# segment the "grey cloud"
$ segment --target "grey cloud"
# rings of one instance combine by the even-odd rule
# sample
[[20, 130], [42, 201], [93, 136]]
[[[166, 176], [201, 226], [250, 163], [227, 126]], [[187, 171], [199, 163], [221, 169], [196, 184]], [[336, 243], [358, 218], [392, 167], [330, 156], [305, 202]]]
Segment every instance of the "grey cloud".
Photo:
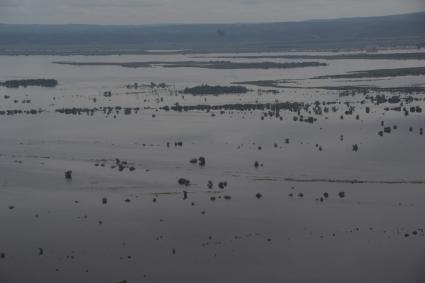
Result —
[[258, 2], [257, 0], [242, 0], [238, 3], [250, 5], [255, 4], [259, 3]]
[[144, 1], [136, 0], [123, 0], [119, 1], [107, 0], [89, 0], [87, 1], [71, 1], [67, 3], [71, 6], [87, 7], [106, 8], [140, 8], [147, 7], [162, 6], [165, 2], [161, 0], [142, 0]]
[[12, 0], [0, 0], [0, 8], [10, 7], [14, 7], [18, 6], [20, 1]]

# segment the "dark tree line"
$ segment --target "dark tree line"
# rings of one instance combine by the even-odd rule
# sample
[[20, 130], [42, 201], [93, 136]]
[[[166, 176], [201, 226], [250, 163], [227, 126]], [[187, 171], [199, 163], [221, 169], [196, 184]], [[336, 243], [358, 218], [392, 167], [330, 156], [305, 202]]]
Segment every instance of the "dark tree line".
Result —
[[27, 87], [32, 86], [51, 87], [55, 87], [58, 85], [58, 81], [54, 79], [27, 79], [25, 80], [9, 80], [2, 82], [0, 82], [0, 86], [3, 86], [8, 88], [12, 88]]

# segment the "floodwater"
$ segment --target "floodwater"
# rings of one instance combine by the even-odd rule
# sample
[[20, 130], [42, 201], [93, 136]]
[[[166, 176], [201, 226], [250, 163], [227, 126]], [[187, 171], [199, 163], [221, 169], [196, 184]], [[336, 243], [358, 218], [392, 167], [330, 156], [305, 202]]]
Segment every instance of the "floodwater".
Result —
[[[293, 80], [287, 85], [300, 87], [351, 85], [382, 87], [425, 86], [425, 76], [417, 76], [349, 80], [309, 79], [314, 77], [362, 70], [424, 66], [425, 62], [416, 60], [317, 60], [329, 66], [278, 70], [219, 70], [192, 68], [125, 68], [117, 66], [83, 66], [57, 65], [53, 61], [105, 62], [212, 60], [221, 54], [209, 54], [201, 59], [189, 55], [87, 56], [58, 57], [42, 56], [0, 56], [0, 80], [36, 78], [54, 78], [60, 82], [56, 88], [31, 87], [16, 89], [0, 88], [0, 110], [43, 110], [38, 114], [0, 115], [0, 282], [142, 282], [425, 282], [425, 139], [420, 129], [425, 127], [424, 112], [409, 112], [410, 107], [425, 107], [425, 93], [380, 93], [390, 97], [398, 94], [409, 113], [388, 109], [401, 105], [386, 103], [377, 105], [361, 93], [341, 97], [339, 90], [278, 88], [276, 93], [266, 93], [271, 87], [247, 86], [252, 92], [238, 95], [196, 96], [178, 93], [184, 88], [202, 84], [229, 85], [233, 82], [268, 80]], [[319, 101], [336, 110], [318, 114], [310, 108], [297, 113], [281, 109], [279, 117], [267, 115], [261, 110], [249, 111], [223, 110], [175, 112], [160, 110], [162, 106], [208, 104], [208, 105], [287, 102], [312, 103]], [[117, 107], [141, 108], [126, 115], [122, 110], [108, 114], [97, 110], [91, 115], [69, 115], [54, 111], [63, 108]], [[140, 86], [137, 90], [125, 87], [136, 82], [140, 85], [164, 82], [170, 86], [164, 89]], [[240, 62], [290, 62], [303, 60], [273, 59], [228, 59]], [[313, 124], [293, 120], [300, 115], [317, 118]], [[190, 159], [205, 156], [206, 165], [190, 164]], [[191, 186], [178, 185], [179, 177], [190, 180]], [[65, 179], [64, 171], [72, 170], [72, 180]], [[391, 127], [391, 133], [377, 134], [385, 127]], [[349, 104], [355, 108], [352, 114], [346, 113]], [[123, 161], [127, 162], [122, 171], [117, 170]], [[226, 181], [228, 185], [220, 189], [218, 183]], [[207, 182], [213, 181], [213, 187], [208, 189]], [[105, 96], [104, 91], [111, 91], [112, 96]]]

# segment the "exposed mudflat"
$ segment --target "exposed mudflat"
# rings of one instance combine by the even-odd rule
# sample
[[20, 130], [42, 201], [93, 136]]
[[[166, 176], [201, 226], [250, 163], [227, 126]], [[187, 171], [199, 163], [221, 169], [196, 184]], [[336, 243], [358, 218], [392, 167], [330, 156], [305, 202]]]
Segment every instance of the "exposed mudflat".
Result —
[[[299, 282], [425, 282], [425, 137], [422, 132], [425, 127], [425, 76], [421, 74], [344, 80], [342, 75], [360, 71], [424, 67], [424, 61], [381, 56], [350, 56], [326, 59], [327, 53], [309, 53], [307, 57], [319, 60], [324, 65], [286, 69], [213, 69], [191, 66], [165, 67], [150, 65], [127, 68], [120, 66], [121, 62], [191, 62], [198, 59], [188, 55], [86, 56], [59, 57], [43, 56], [0, 56], [0, 81], [39, 79], [56, 79], [57, 87], [0, 88], [0, 282], [73, 282]], [[241, 54], [227, 54], [225, 59], [254, 66], [264, 61], [259, 53], [237, 58]], [[269, 54], [267, 61], [284, 64], [303, 60], [290, 54]], [[183, 92], [186, 88], [202, 91], [206, 84], [221, 95], [194, 95]], [[220, 93], [239, 82], [244, 84], [244, 93]], [[54, 61], [91, 62], [74, 65], [55, 64]], [[208, 54], [198, 61], [211, 61], [221, 54]]]

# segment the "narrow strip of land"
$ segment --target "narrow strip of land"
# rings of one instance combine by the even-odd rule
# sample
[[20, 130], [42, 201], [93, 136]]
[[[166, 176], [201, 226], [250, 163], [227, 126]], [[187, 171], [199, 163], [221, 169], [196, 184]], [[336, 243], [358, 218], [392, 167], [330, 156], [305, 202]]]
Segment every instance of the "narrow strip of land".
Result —
[[294, 54], [280, 55], [246, 55], [224, 56], [220, 56], [215, 58], [238, 59], [289, 59], [328, 60], [360, 59], [375, 60], [425, 60], [425, 52], [409, 52], [407, 53], [357, 53], [345, 54], [323, 55]]
[[292, 182], [307, 183], [332, 183], [355, 184], [412, 184], [416, 185], [425, 184], [425, 180], [376, 180], [354, 179], [343, 179], [321, 178], [314, 178], [310, 179], [298, 178], [287, 177], [283, 178], [269, 177], [260, 177], [252, 179], [255, 181], [275, 181], [273, 182], [280, 181]]
[[377, 69], [361, 71], [357, 71], [344, 74], [332, 75], [328, 75], [315, 77], [312, 79], [345, 79], [368, 78], [377, 78], [388, 77], [411, 76], [418, 76], [425, 75], [425, 67], [412, 67], [410, 68], [405, 68], [383, 69]]
[[119, 66], [129, 68], [149, 68], [157, 66], [165, 68], [194, 68], [217, 69], [287, 69], [292, 68], [315, 67], [326, 66], [326, 63], [316, 62], [293, 62], [287, 63], [265, 62], [243, 62], [243, 63], [227, 61], [189, 61], [167, 62], [160, 61], [142, 62], [83, 62], [61, 61], [57, 61], [53, 63], [59, 64], [79, 66]]

